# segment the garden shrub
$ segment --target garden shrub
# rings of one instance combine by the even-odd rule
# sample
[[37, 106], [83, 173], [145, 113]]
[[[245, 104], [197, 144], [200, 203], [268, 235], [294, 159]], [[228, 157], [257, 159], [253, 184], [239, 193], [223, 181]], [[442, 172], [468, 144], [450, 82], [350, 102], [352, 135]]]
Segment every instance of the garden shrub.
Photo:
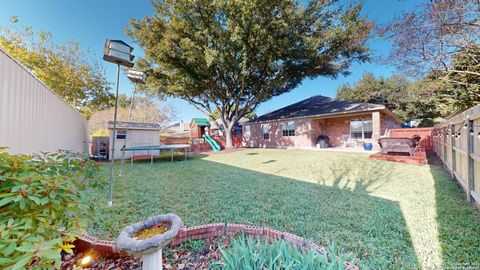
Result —
[[221, 249], [222, 257], [223, 262], [218, 263], [215, 267], [226, 270], [243, 269], [257, 270], [274, 269], [290, 270], [303, 269], [309, 270], [332, 269], [345, 269], [347, 263], [354, 264], [354, 256], [347, 254], [340, 254], [334, 244], [328, 247], [325, 253], [321, 254], [311, 247], [301, 248], [294, 246], [284, 240], [267, 241], [256, 238], [246, 237], [242, 235], [241, 237], [233, 240], [227, 249]]
[[84, 160], [79, 154], [63, 151], [32, 156], [18, 155], [10, 155], [0, 149], [0, 269], [18, 269], [31, 268], [35, 269], [60, 268], [61, 250], [71, 253], [72, 243], [76, 236], [83, 232], [85, 219], [93, 208], [92, 199], [83, 198], [85, 189], [90, 185], [95, 185], [94, 177], [98, 168], [95, 162]]

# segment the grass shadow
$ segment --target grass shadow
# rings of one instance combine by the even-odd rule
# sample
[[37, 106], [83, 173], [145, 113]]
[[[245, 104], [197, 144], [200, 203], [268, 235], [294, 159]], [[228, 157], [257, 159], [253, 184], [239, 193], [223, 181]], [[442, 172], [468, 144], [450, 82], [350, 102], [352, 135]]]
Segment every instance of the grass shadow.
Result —
[[465, 193], [459, 184], [454, 180], [450, 176], [443, 167], [441, 161], [435, 156], [430, 156], [429, 161], [431, 173], [434, 179], [435, 185], [436, 215], [438, 226], [438, 231], [441, 250], [442, 267], [452, 269], [480, 269], [480, 212], [467, 202]]

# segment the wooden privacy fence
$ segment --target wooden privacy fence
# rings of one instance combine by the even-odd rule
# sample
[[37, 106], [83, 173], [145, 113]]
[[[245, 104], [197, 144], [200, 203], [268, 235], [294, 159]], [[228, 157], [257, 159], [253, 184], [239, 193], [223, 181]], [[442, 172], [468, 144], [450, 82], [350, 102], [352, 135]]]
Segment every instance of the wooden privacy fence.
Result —
[[191, 144], [191, 138], [189, 137], [182, 137], [164, 136], [160, 136], [160, 144], [163, 145], [182, 144]]
[[434, 143], [434, 150], [451, 174], [453, 178], [457, 180], [466, 192], [468, 201], [480, 205], [480, 105], [478, 105], [448, 120], [441, 124], [434, 127], [433, 137]]

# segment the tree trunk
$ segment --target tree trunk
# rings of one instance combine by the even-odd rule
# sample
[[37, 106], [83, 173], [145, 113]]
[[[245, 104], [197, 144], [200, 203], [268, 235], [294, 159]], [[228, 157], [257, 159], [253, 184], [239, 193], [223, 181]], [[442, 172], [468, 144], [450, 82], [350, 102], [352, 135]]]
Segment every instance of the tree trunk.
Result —
[[229, 126], [225, 127], [226, 144], [225, 147], [227, 149], [234, 148], [232, 137], [233, 137], [232, 134], [233, 126], [231, 125], [227, 125]]

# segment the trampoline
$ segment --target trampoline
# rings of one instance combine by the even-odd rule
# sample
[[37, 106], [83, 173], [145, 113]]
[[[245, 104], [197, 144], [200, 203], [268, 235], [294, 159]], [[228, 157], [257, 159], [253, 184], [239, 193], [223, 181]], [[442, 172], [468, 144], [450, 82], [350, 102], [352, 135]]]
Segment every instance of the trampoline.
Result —
[[153, 165], [153, 160], [156, 155], [154, 155], [157, 150], [160, 157], [161, 151], [171, 151], [171, 162], [173, 162], [173, 152], [181, 150], [184, 152], [184, 159], [187, 160], [188, 154], [188, 150], [191, 146], [188, 144], [175, 144], [173, 145], [167, 145], [147, 146], [127, 147], [121, 148], [122, 154], [122, 158], [121, 162], [120, 175], [122, 170], [125, 159], [125, 152], [132, 152], [130, 160], [132, 165], [134, 160], [135, 155], [135, 151], [147, 151], [147, 157], [150, 157], [151, 162]]

